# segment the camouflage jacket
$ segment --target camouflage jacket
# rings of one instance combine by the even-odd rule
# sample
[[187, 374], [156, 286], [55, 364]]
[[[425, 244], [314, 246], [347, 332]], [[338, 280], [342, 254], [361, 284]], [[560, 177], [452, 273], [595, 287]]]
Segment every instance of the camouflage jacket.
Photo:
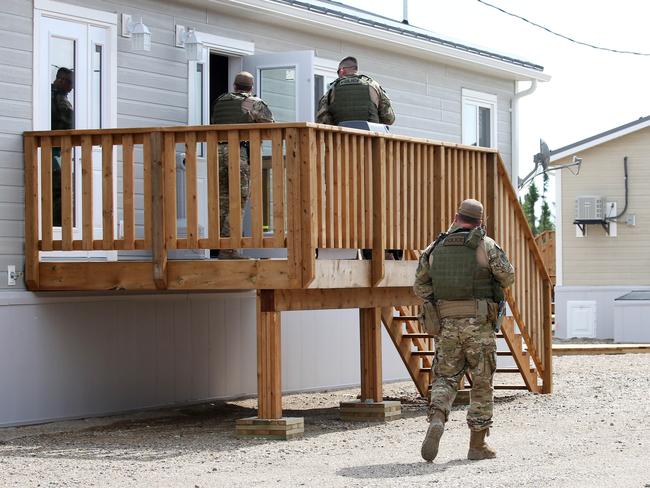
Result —
[[[485, 236], [477, 249], [477, 259], [480, 265], [489, 267], [494, 277], [500, 285], [504, 288], [511, 286], [514, 282], [515, 276], [515, 271], [506, 254], [490, 237]], [[429, 273], [429, 269], [431, 265], [431, 253], [435, 244], [435, 240], [422, 253], [416, 273], [414, 287], [414, 291], [417, 296], [424, 299], [433, 300], [433, 289]], [[453, 224], [446, 233], [451, 233], [460, 228]]]
[[[243, 102], [241, 107], [243, 111], [248, 113], [251, 118], [252, 122], [258, 123], [275, 122], [271, 111], [267, 104], [262, 99], [255, 96], [247, 96]], [[241, 92], [232, 92], [230, 96], [236, 96]], [[214, 120], [214, 106], [211, 119]], [[242, 92], [243, 95], [247, 94]]]
[[72, 104], [67, 97], [67, 93], [58, 90], [53, 86], [51, 88], [51, 130], [65, 130], [74, 128], [74, 112]]
[[[393, 124], [395, 120], [395, 114], [392, 107], [390, 99], [379, 83], [368, 77], [369, 83], [371, 88], [370, 92], [371, 100], [377, 105], [379, 118], [381, 123], [389, 125]], [[329, 110], [329, 106], [332, 100], [330, 96], [331, 87], [320, 99], [315, 122], [330, 125], [335, 125], [334, 120]], [[336, 81], [331, 84], [336, 83]]]

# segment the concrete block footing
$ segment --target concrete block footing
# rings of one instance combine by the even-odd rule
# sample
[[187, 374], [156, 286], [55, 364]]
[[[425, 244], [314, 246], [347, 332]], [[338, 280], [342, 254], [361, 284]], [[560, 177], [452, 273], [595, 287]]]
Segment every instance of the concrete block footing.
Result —
[[289, 440], [304, 435], [304, 418], [300, 417], [292, 418], [287, 417], [278, 419], [261, 419], [257, 417], [250, 417], [236, 420], [236, 435], [240, 438], [260, 438], [276, 440]]
[[390, 401], [372, 402], [357, 400], [356, 401], [340, 402], [340, 416], [341, 420], [346, 421], [380, 422], [384, 422], [401, 418], [401, 403], [398, 401]]

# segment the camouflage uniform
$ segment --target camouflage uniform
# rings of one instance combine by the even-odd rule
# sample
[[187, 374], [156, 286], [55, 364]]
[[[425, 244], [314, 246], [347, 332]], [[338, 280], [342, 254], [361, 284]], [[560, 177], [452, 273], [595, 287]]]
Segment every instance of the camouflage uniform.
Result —
[[[481, 431], [492, 426], [493, 400], [492, 380], [496, 366], [496, 336], [492, 322], [478, 317], [470, 317], [458, 318], [450, 317], [442, 319], [439, 333], [435, 336], [436, 352], [432, 369], [433, 375], [429, 411], [430, 417], [436, 409], [442, 412], [447, 419], [457, 391], [458, 386], [466, 371], [470, 372], [473, 381], [470, 406], [467, 415], [467, 424], [472, 431]], [[477, 262], [489, 268], [496, 281], [505, 289], [514, 282], [514, 269], [503, 250], [490, 238], [485, 236], [477, 248]], [[434, 242], [422, 254], [416, 274], [414, 288], [415, 294], [426, 300], [434, 300], [432, 281], [429, 273]], [[448, 231], [449, 234], [460, 228], [454, 225]]]
[[[215, 103], [210, 123], [225, 123], [217, 120], [217, 104], [241, 98], [241, 119], [229, 123], [240, 123], [244, 122], [255, 123], [274, 122], [272, 112], [264, 101], [245, 92], [234, 92], [220, 96]], [[219, 163], [219, 183], [220, 217], [221, 237], [230, 237], [229, 204], [228, 147], [227, 143], [220, 143], [218, 147]], [[242, 213], [248, 199], [249, 193], [250, 168], [249, 157], [249, 148], [247, 143], [240, 143], [240, 173], [241, 205]]]
[[[395, 115], [391, 105], [390, 99], [380, 84], [371, 78], [363, 75], [346, 75], [348, 76], [363, 77], [370, 86], [370, 97], [375, 106], [377, 107], [379, 122], [388, 125], [392, 125], [395, 120]], [[333, 116], [330, 110], [330, 106], [334, 100], [336, 90], [334, 88], [337, 82], [342, 79], [340, 78], [331, 84], [332, 87], [321, 97], [316, 117], [316, 122], [331, 125], [337, 125]]]
[[[57, 89], [53, 84], [51, 87], [51, 130], [66, 130], [74, 128], [74, 112], [73, 107], [67, 96], [67, 92]], [[61, 191], [61, 155], [60, 148], [56, 147], [52, 149], [52, 164], [53, 168], [52, 181], [52, 206], [53, 226], [62, 226]]]

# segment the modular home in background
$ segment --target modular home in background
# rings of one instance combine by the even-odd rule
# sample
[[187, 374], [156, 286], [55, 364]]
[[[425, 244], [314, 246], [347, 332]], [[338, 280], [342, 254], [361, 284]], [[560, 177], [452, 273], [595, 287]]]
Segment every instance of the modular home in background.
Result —
[[581, 157], [582, 161], [578, 175], [567, 172], [557, 173], [556, 278], [555, 296], [556, 336], [564, 338], [575, 337], [587, 337], [613, 339], [618, 342], [650, 342], [650, 257], [647, 241], [650, 231], [648, 220], [650, 216], [650, 117], [642, 117], [637, 120], [552, 151], [551, 165], [563, 165]]
[[[422, 249], [448, 222], [459, 199], [473, 196], [488, 199], [487, 207], [511, 218], [507, 232], [522, 242], [518, 260], [532, 259], [529, 270], [536, 270], [535, 249], [529, 246], [509, 179], [517, 179], [517, 101], [549, 78], [539, 65], [446, 40], [415, 27], [329, 1], [222, 0], [4, 0], [0, 5], [1, 122], [0, 133], [0, 425], [12, 425], [255, 394], [260, 381], [269, 381], [279, 390], [280, 376], [260, 379], [259, 304], [256, 289], [338, 284], [339, 288], [369, 286], [370, 263], [333, 260], [313, 262], [315, 248], [375, 248], [373, 284], [393, 282], [408, 291], [415, 263], [383, 263], [383, 248]], [[336, 310], [283, 312], [281, 390], [294, 391], [360, 384], [359, 304], [342, 298]], [[364, 139], [360, 133], [300, 123], [313, 121], [317, 101], [335, 78], [338, 61], [349, 54], [358, 57], [362, 71], [380, 81], [393, 101], [397, 119], [391, 136]], [[242, 136], [259, 149], [250, 206], [235, 245], [215, 232], [213, 167], [206, 163], [219, 141], [231, 141], [233, 150]], [[255, 74], [257, 93], [268, 102], [279, 124], [256, 128], [186, 129], [208, 124], [212, 101], [231, 86], [235, 74], [243, 68]], [[51, 85], [60, 66], [74, 71], [74, 131], [51, 133]], [[408, 369], [394, 347], [384, 331], [384, 365], [377, 382], [429, 374]], [[390, 151], [385, 183], [394, 186], [395, 199], [374, 186], [377, 212], [371, 213], [373, 181], [365, 158], [374, 146], [376, 158]], [[277, 258], [227, 263], [208, 258], [210, 247], [260, 248]], [[415, 178], [401, 170], [413, 162], [424, 168], [421, 198], [436, 184], [438, 200], [414, 203]], [[53, 151], [60, 151], [64, 173], [60, 198], [51, 194]], [[303, 176], [321, 150], [338, 170], [309, 178]], [[519, 324], [536, 321], [541, 332], [546, 310], [529, 309], [521, 295]], [[149, 40], [134, 37], [133, 27], [141, 22], [151, 34], [149, 50], [141, 50]], [[188, 62], [190, 28], [200, 42], [198, 56]], [[52, 224], [52, 204], [62, 206], [62, 226]], [[405, 232], [414, 230], [416, 216], [424, 227], [417, 240]], [[345, 224], [359, 217], [360, 226], [347, 233], [339, 229]], [[347, 175], [360, 193], [342, 191]], [[543, 335], [534, 333], [542, 367]], [[366, 166], [365, 180], [347, 167]], [[542, 270], [528, 281], [543, 283]], [[392, 227], [384, 237], [383, 217]], [[277, 298], [268, 310], [282, 310]], [[283, 310], [297, 309], [294, 298]], [[159, 161], [167, 173], [155, 173]], [[423, 138], [447, 143], [424, 144]]]

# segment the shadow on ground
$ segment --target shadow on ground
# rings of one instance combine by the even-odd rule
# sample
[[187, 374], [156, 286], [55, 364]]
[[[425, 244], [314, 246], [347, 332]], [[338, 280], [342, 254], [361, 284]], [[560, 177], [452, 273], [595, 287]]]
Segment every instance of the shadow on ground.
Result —
[[381, 479], [398, 478], [410, 476], [421, 476], [443, 472], [453, 466], [459, 466], [471, 463], [471, 461], [465, 460], [455, 460], [439, 464], [423, 462], [424, 461], [409, 463], [391, 463], [361, 466], [348, 467], [337, 470], [338, 476], [362, 479]]

